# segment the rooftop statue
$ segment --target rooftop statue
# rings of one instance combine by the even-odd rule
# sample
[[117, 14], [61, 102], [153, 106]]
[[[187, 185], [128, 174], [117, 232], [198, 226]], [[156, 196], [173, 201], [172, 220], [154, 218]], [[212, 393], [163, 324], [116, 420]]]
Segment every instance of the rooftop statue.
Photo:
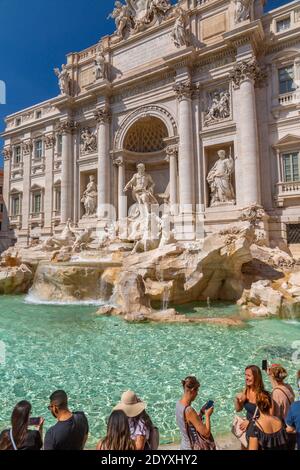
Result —
[[61, 71], [59, 68], [55, 68], [54, 71], [56, 76], [58, 77], [60, 90], [62, 95], [70, 95], [71, 93], [71, 78], [67, 69], [66, 64], [65, 66], [63, 63]]
[[112, 18], [116, 21], [117, 34], [120, 38], [124, 38], [127, 30], [133, 30], [133, 32], [138, 32], [144, 30], [146, 26], [157, 20], [159, 21], [166, 16], [172, 7], [170, 0], [125, 0], [127, 4], [123, 4], [119, 1], [115, 1], [115, 8], [108, 18]]

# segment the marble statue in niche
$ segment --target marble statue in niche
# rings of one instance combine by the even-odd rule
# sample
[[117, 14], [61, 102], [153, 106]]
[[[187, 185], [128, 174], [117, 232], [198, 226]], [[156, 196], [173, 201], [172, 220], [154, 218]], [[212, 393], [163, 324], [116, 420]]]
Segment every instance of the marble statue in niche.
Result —
[[234, 160], [230, 154], [227, 158], [225, 150], [219, 150], [217, 154], [218, 154], [218, 159], [208, 174], [207, 179], [210, 189], [210, 206], [212, 207], [228, 203], [233, 204], [235, 203], [235, 196], [234, 189], [232, 183], [232, 177], [234, 170]]
[[98, 197], [97, 186], [95, 180], [95, 176], [91, 175], [89, 177], [89, 182], [83, 194], [81, 202], [83, 203], [85, 210], [85, 216], [89, 217], [95, 215], [97, 210], [97, 195]]
[[105, 58], [102, 45], [100, 44], [97, 49], [97, 52], [95, 62], [95, 79], [98, 80], [104, 79], [108, 79], [108, 65], [109, 65]]
[[253, 1], [254, 0], [235, 0], [235, 22], [238, 23], [245, 21], [249, 19], [250, 19], [251, 8]]

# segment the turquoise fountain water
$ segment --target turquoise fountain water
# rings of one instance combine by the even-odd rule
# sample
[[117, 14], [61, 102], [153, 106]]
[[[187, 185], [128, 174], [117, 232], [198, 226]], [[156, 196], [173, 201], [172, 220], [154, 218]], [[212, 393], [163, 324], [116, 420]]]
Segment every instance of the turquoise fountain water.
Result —
[[[201, 378], [201, 392], [196, 404], [199, 408], [209, 399], [215, 399], [216, 407], [212, 422], [215, 435], [229, 433], [231, 420], [234, 413], [232, 401], [235, 393], [243, 387], [243, 368], [250, 363], [260, 364], [262, 359], [281, 362], [290, 370], [290, 382], [295, 383], [296, 364], [292, 364], [293, 342], [300, 339], [300, 321], [262, 320], [249, 322], [246, 328], [226, 328], [204, 325], [175, 325], [129, 324], [117, 318], [96, 317], [96, 306], [70, 306], [32, 305], [25, 302], [23, 297], [0, 297], [0, 340], [6, 343], [6, 363], [0, 366], [0, 401], [1, 405], [0, 428], [8, 426], [11, 411], [17, 400], [28, 399], [33, 403], [33, 415], [46, 417], [46, 428], [54, 423], [47, 409], [48, 395], [56, 389], [63, 388], [69, 393], [72, 408], [85, 410], [90, 421], [91, 433], [88, 445], [92, 448], [105, 431], [105, 420], [124, 390], [132, 388], [149, 403], [149, 412], [160, 429], [163, 443], [178, 441], [179, 437], [175, 422], [174, 411], [175, 404], [181, 393], [180, 380], [189, 374], [194, 374]], [[213, 305], [209, 312], [206, 303], [180, 308], [189, 313], [196, 307], [198, 315], [235, 314], [235, 307], [228, 304]]]

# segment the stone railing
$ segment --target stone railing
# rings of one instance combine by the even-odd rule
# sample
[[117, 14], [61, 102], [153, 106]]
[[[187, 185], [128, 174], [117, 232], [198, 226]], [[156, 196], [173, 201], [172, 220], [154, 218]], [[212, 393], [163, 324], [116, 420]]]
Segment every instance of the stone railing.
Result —
[[41, 212], [37, 213], [30, 213], [29, 218], [31, 223], [34, 222], [38, 222], [36, 223], [42, 224], [44, 220], [44, 212]]
[[297, 99], [296, 93], [295, 92], [291, 92], [279, 96], [278, 100], [280, 105], [287, 105], [295, 103]]
[[277, 184], [278, 191], [278, 195], [280, 196], [285, 195], [285, 196], [294, 195], [300, 196], [300, 181], [295, 181], [297, 182], [281, 182]]
[[22, 215], [10, 215], [9, 220], [9, 224], [11, 228], [18, 228], [20, 229], [22, 225]]

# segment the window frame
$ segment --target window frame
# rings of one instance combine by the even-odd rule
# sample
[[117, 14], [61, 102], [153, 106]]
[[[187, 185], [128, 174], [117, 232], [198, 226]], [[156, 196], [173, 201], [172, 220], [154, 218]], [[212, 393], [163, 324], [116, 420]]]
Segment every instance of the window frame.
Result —
[[[281, 152], [280, 156], [281, 160], [282, 176], [282, 182], [285, 183], [291, 183], [300, 182], [300, 149], [292, 149], [290, 150], [286, 150]], [[287, 178], [286, 168], [285, 161], [285, 157], [289, 157], [290, 161], [290, 172], [291, 178], [289, 181]], [[298, 179], [294, 179], [294, 171], [293, 156], [297, 154], [297, 163], [298, 167], [297, 169]]]

